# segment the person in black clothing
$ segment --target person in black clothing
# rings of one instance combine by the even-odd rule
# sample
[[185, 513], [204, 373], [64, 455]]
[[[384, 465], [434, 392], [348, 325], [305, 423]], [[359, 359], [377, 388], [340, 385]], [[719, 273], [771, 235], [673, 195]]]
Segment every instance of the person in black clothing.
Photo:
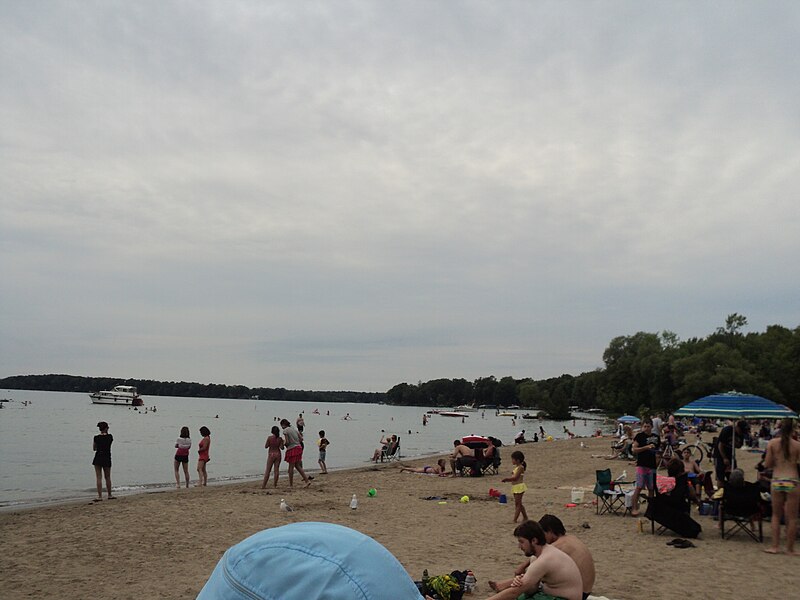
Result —
[[108, 499], [115, 499], [112, 494], [111, 473], [111, 446], [113, 442], [113, 436], [108, 433], [108, 423], [102, 421], [97, 424], [100, 434], [94, 436], [93, 443], [93, 448], [95, 455], [92, 463], [94, 467], [96, 476], [97, 497], [96, 501], [102, 501], [102, 481], [104, 475], [106, 486]]
[[642, 423], [642, 429], [634, 438], [631, 447], [631, 451], [636, 458], [637, 463], [636, 476], [636, 483], [632, 499], [632, 516], [638, 516], [639, 505], [638, 500], [642, 489], [646, 488], [651, 491], [654, 489], [657, 465], [656, 454], [660, 446], [660, 437], [653, 429], [652, 419], [647, 418]]
[[[732, 469], [737, 468], [733, 457], [733, 446], [732, 439], [734, 436], [734, 427], [729, 425], [722, 428], [717, 439], [715, 462], [715, 471], [718, 487], [722, 487], [727, 480]], [[749, 430], [746, 420], [741, 420], [736, 423], [735, 440], [735, 447], [740, 449], [743, 445], [745, 437]]]

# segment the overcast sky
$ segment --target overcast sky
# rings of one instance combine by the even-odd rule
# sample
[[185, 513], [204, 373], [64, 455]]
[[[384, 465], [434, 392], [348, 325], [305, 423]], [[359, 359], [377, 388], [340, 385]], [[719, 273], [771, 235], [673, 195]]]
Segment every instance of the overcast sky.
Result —
[[596, 369], [613, 336], [672, 330], [682, 339], [708, 335], [733, 311], [747, 316], [751, 332], [770, 325], [800, 326], [800, 2], [292, 2], [238, 1], [0, 2], [0, 375], [54, 373], [208, 382], [302, 389], [384, 391], [397, 383], [445, 377], [548, 377]]

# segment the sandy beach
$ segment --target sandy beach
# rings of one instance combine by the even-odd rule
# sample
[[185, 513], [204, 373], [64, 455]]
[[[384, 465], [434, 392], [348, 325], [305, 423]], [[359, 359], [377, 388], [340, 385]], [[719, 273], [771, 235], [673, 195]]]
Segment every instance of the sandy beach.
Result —
[[[501, 474], [479, 478], [450, 478], [400, 473], [397, 462], [317, 476], [311, 488], [289, 488], [284, 470], [278, 489], [261, 490], [258, 482], [127, 496], [111, 501], [66, 505], [0, 514], [0, 589], [4, 598], [81, 598], [142, 599], [195, 597], [226, 548], [260, 530], [297, 521], [327, 521], [351, 527], [375, 538], [396, 556], [414, 579], [419, 579], [424, 568], [433, 574], [471, 568], [479, 581], [475, 598], [489, 597], [488, 580], [507, 577], [522, 558], [512, 535], [513, 504], [502, 505], [487, 495], [491, 486], [510, 493], [510, 486], [499, 481], [511, 471], [510, 448], [503, 447]], [[636, 469], [628, 462], [591, 457], [609, 453], [610, 438], [598, 438], [566, 441], [522, 445], [527, 462], [525, 505], [531, 519], [548, 512], [561, 517], [569, 533], [577, 534], [592, 550], [598, 571], [594, 594], [619, 599], [639, 597], [672, 598], [687, 595], [709, 598], [794, 597], [800, 593], [800, 558], [781, 555], [773, 556], [761, 552], [770, 540], [769, 524], [764, 522], [765, 544], [757, 544], [741, 533], [729, 540], [721, 540], [713, 518], [693, 515], [704, 527], [696, 548], [680, 549], [665, 545], [676, 534], [650, 535], [649, 525], [639, 534], [636, 518], [611, 515], [597, 516], [591, 502], [596, 469], [610, 467], [615, 477], [626, 468], [630, 477]], [[566, 509], [572, 486], [586, 489], [586, 504]], [[741, 451], [741, 464], [752, 481], [757, 455]], [[278, 506], [282, 497], [296, 509], [293, 513], [281, 512]], [[355, 512], [348, 507], [353, 492], [361, 501]], [[445, 496], [447, 504], [424, 499], [430, 496]], [[433, 464], [429, 459], [409, 462], [414, 465]], [[378, 490], [374, 499], [366, 496], [371, 486]], [[87, 464], [86, 480], [93, 481], [91, 466]], [[471, 496], [468, 504], [458, 502], [462, 494]]]

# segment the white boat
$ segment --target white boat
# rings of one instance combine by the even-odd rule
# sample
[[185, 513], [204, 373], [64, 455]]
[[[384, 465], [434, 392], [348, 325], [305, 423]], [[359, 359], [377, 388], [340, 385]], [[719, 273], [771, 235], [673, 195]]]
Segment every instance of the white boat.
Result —
[[95, 392], [89, 395], [94, 404], [104, 404], [128, 406], [142, 406], [143, 402], [137, 391], [137, 387], [123, 385], [119, 385], [108, 391]]
[[455, 407], [454, 411], [467, 412], [476, 412], [479, 410], [473, 405], [460, 405]]
[[496, 416], [507, 417], [516, 417], [516, 413], [510, 412], [501, 412]]
[[454, 411], [446, 411], [444, 412], [439, 412], [440, 416], [455, 417], [459, 417], [463, 418], [465, 417], [469, 417], [469, 415], [464, 412]]

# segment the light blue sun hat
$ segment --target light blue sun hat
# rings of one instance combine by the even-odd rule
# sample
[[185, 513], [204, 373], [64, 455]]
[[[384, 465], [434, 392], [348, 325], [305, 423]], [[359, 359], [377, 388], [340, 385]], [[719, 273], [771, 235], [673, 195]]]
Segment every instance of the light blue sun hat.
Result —
[[265, 530], [251, 536], [228, 549], [220, 560], [197, 598], [203, 600], [420, 600], [421, 596], [416, 586], [398, 560], [385, 548], [373, 539], [355, 530], [335, 524], [316, 522], [302, 522]]

